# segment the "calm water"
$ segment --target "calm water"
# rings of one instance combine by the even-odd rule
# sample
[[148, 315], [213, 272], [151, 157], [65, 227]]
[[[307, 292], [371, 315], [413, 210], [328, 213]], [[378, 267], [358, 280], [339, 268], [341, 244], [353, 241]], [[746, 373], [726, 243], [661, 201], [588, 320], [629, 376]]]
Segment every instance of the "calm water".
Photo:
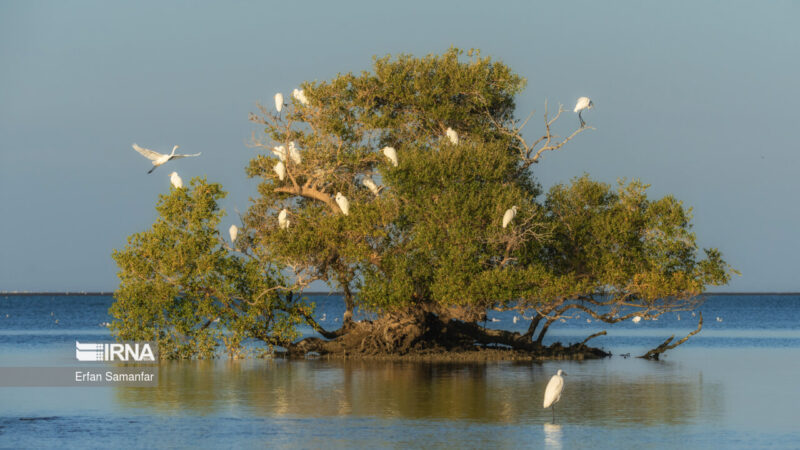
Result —
[[[710, 297], [702, 309], [706, 322], [702, 332], [658, 362], [618, 357], [623, 353], [641, 354], [673, 333], [683, 336], [697, 325], [689, 314], [664, 316], [657, 322], [626, 323], [605, 327], [586, 322], [586, 316], [554, 325], [548, 339], [574, 343], [603, 328], [610, 334], [592, 341], [616, 354], [610, 359], [580, 362], [449, 364], [259, 360], [171, 362], [161, 363], [158, 388], [0, 388], [0, 447], [321, 447], [566, 448], [800, 448], [800, 296], [722, 296]], [[74, 340], [98, 341], [110, 337], [104, 325], [111, 297], [0, 296], [0, 366], [73, 365]], [[551, 411], [540, 408], [544, 388], [550, 376], [560, 368], [567, 372], [565, 392], [556, 407], [557, 424], [551, 424]], [[342, 311], [337, 297], [313, 297], [330, 328], [337, 325], [331, 320]], [[512, 313], [503, 313], [490, 326], [513, 329]], [[521, 330], [528, 325], [521, 320], [516, 326]]]

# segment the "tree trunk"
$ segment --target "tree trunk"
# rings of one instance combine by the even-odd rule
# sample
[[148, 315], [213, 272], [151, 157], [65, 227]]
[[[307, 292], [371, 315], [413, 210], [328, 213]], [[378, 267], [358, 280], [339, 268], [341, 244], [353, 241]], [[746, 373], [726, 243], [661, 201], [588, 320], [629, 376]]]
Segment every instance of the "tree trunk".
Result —
[[354, 301], [352, 292], [350, 289], [349, 282], [345, 282], [339, 281], [343, 288], [345, 304], [346, 308], [343, 317], [343, 325], [351, 324], [352, 320], [354, 307]]
[[550, 325], [555, 321], [555, 318], [551, 318], [546, 321], [546, 322], [542, 328], [537, 338], [536, 343], [537, 345], [542, 346], [542, 344], [544, 336], [548, 330]]

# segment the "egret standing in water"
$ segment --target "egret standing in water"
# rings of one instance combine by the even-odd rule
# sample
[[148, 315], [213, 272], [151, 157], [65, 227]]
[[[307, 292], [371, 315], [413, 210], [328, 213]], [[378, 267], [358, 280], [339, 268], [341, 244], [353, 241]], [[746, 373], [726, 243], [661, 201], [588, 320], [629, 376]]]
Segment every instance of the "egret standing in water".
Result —
[[170, 154], [163, 154], [141, 147], [135, 143], [131, 146], [142, 155], [151, 160], [154, 167], [150, 169], [147, 173], [152, 173], [158, 166], [162, 165], [171, 160], [187, 157], [195, 157], [201, 155], [201, 153], [191, 154], [177, 154], [174, 152], [180, 147], [176, 144]]
[[518, 208], [517, 206], [513, 206], [513, 207], [505, 211], [502, 222], [502, 227], [505, 228], [507, 227], [509, 223], [513, 220], [517, 213]]
[[183, 188], [183, 183], [181, 177], [176, 173], [178, 172], [173, 171], [170, 175], [170, 179], [171, 183], [174, 187], [178, 189]]
[[584, 109], [590, 109], [594, 106], [592, 100], [587, 97], [580, 97], [578, 100], [574, 109], [574, 113], [578, 113], [580, 122], [581, 124], [581, 128], [585, 127], [585, 122], [582, 118], [581, 114]]
[[547, 385], [544, 396], [543, 407], [544, 408], [552, 407], [553, 413], [553, 423], [555, 423], [555, 419], [554, 406], [560, 399], [564, 384], [563, 376], [567, 375], [566, 373], [559, 369], [556, 375], [551, 378]]

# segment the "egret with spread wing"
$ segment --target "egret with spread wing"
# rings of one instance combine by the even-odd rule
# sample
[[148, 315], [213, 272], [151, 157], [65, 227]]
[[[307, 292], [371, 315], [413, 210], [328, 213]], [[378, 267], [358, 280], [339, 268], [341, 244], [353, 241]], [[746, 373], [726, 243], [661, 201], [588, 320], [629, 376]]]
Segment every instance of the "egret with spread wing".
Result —
[[138, 152], [147, 158], [151, 160], [154, 167], [149, 170], [148, 173], [152, 173], [158, 166], [162, 165], [171, 160], [187, 157], [193, 157], [200, 156], [202, 153], [190, 154], [177, 154], [174, 152], [180, 147], [176, 144], [170, 154], [163, 154], [147, 149], [140, 147], [135, 143], [131, 146]]

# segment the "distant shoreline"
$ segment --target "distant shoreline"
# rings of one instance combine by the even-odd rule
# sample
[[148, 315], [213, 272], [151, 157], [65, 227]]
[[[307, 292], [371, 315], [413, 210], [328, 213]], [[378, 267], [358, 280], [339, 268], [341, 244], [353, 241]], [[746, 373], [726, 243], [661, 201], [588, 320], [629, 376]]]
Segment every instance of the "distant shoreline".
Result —
[[[44, 291], [38, 292], [23, 292], [19, 291], [9, 292], [4, 292], [0, 291], [0, 295], [5, 296], [29, 296], [33, 295], [48, 296], [108, 296], [113, 295], [113, 291], [106, 292], [102, 291], [60, 292], [48, 292]], [[799, 296], [800, 292], [708, 292], [702, 295], [711, 296], [765, 296]], [[341, 292], [305, 292], [301, 295], [319, 296], [326, 295], [336, 296], [345, 295]]]

